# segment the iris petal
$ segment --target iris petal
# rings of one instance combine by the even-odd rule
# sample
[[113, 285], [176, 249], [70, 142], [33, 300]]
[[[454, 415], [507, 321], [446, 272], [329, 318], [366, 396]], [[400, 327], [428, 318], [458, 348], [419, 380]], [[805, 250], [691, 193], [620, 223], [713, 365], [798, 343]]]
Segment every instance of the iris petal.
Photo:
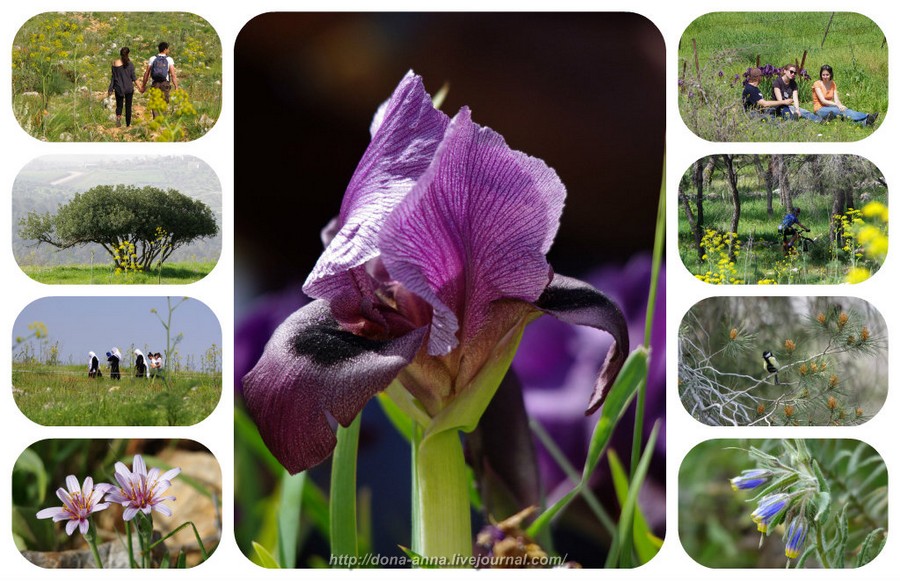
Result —
[[277, 329], [256, 366], [243, 380], [244, 395], [248, 410], [268, 447], [290, 473], [297, 473], [321, 462], [330, 455], [337, 441], [328, 420], [329, 413], [344, 426], [348, 425], [374, 395], [387, 387], [403, 367], [409, 364], [423, 341], [426, 329], [421, 328], [396, 339], [381, 341], [357, 336], [342, 329], [334, 319], [326, 301], [315, 301], [295, 312]]
[[562, 321], [571, 324], [593, 327], [610, 333], [614, 339], [597, 379], [585, 415], [595, 412], [602, 405], [608, 392], [625, 361], [630, 348], [627, 322], [622, 312], [615, 302], [589, 284], [576, 279], [555, 274], [553, 279], [535, 303], [536, 307]]
[[565, 189], [555, 172], [541, 160], [511, 149], [499, 134], [472, 122], [470, 111], [464, 107], [452, 121], [430, 167], [403, 202], [389, 217], [379, 239], [383, 261], [391, 277], [432, 305], [434, 311], [428, 350], [430, 355], [443, 355], [475, 336], [488, 322], [491, 303], [499, 299], [537, 300], [550, 278], [550, 269], [545, 256], [557, 231], [565, 197]]
[[427, 168], [442, 138], [449, 120], [447, 116], [434, 108], [430, 97], [425, 90], [421, 78], [410, 71], [401, 81], [390, 98], [376, 116], [372, 126], [373, 136], [371, 142], [352, 177], [345, 194], [338, 219], [338, 229], [304, 285], [304, 290], [310, 297], [337, 300], [348, 293], [354, 294], [353, 279], [347, 275], [350, 269], [360, 266], [379, 255], [378, 234], [387, 217], [403, 199]]

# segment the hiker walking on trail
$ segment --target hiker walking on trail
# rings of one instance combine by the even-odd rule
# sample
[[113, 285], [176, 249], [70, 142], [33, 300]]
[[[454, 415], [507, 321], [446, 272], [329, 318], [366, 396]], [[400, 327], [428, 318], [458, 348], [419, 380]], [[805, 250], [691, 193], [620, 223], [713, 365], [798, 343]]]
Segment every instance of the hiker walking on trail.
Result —
[[121, 127], [122, 113], [124, 108], [126, 127], [130, 126], [132, 115], [132, 103], [136, 78], [134, 64], [130, 59], [130, 48], [122, 47], [120, 51], [120, 58], [114, 61], [111, 68], [111, 77], [107, 97], [115, 93], [116, 107], [116, 127]]
[[170, 50], [170, 45], [166, 42], [160, 42], [158, 46], [159, 53], [147, 61], [146, 67], [143, 75], [141, 93], [146, 92], [148, 80], [152, 83], [150, 88], [156, 88], [162, 91], [165, 102], [168, 103], [171, 90], [178, 90], [178, 83], [174, 60], [169, 54]]

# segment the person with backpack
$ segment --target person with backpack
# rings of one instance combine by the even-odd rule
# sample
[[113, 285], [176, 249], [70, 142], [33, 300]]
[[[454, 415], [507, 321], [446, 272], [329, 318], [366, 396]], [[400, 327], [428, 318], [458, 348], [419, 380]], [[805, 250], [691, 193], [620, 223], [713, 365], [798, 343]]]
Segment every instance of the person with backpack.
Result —
[[169, 55], [170, 51], [170, 45], [166, 42], [160, 42], [158, 46], [159, 53], [147, 61], [147, 64], [143, 75], [141, 93], [146, 92], [148, 80], [151, 82], [151, 88], [156, 88], [162, 91], [166, 103], [169, 103], [170, 91], [178, 89], [178, 84], [174, 59]]
[[799, 207], [794, 207], [792, 211], [785, 215], [781, 223], [778, 228], [782, 235], [782, 241], [783, 251], [785, 255], [789, 254], [794, 248], [800, 237], [800, 229], [809, 233], [810, 229], [801, 223], [799, 217], [801, 211]]
[[126, 128], [130, 126], [132, 114], [132, 102], [136, 77], [134, 65], [129, 56], [130, 52], [129, 47], [121, 47], [120, 52], [120, 58], [114, 61], [111, 68], [111, 77], [107, 97], [115, 93], [116, 107], [116, 127], [121, 127], [122, 114], [124, 106]]

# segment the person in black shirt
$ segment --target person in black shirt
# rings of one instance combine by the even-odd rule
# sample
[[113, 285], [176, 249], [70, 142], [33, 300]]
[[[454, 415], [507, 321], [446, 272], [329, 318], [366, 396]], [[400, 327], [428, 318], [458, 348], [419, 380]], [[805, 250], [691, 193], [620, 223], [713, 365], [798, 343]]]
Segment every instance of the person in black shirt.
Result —
[[744, 84], [742, 95], [742, 99], [745, 110], [752, 116], [775, 116], [775, 106], [792, 104], [792, 101], [787, 99], [777, 100], [768, 100], [764, 99], [761, 91], [758, 86], [762, 77], [762, 72], [759, 68], [753, 67], [748, 72], [748, 77]]
[[108, 362], [110, 366], [110, 378], [116, 380], [120, 380], [121, 377], [119, 365], [120, 364], [121, 354], [117, 348], [113, 348], [112, 352], [107, 352]]
[[134, 63], [129, 59], [130, 50], [127, 46], [120, 49], [120, 58], [114, 61], [111, 70], [111, 77], [107, 97], [115, 92], [116, 104], [116, 126], [120, 128], [122, 114], [124, 105], [126, 127], [130, 126], [132, 115], [132, 103], [136, 78]]
[[776, 108], [776, 115], [792, 119], [803, 118], [818, 123], [822, 120], [813, 113], [801, 108], [799, 103], [798, 90], [797, 84], [795, 79], [797, 74], [798, 69], [796, 65], [788, 64], [783, 67], [782, 75], [775, 78], [772, 83], [774, 99], [780, 101], [787, 100], [791, 103], [781, 105]]
[[102, 376], [99, 365], [99, 360], [94, 351], [89, 351], [89, 361], [88, 376], [91, 378], [96, 378]]

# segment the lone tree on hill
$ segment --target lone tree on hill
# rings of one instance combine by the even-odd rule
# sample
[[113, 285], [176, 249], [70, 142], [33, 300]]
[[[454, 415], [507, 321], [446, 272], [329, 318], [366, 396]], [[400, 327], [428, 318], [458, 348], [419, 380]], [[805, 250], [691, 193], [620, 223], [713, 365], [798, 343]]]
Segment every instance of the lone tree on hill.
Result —
[[61, 249], [94, 243], [103, 247], [112, 259], [116, 267], [123, 270], [148, 270], [155, 264], [160, 267], [175, 250], [197, 239], [211, 237], [219, 232], [211, 209], [201, 201], [195, 200], [173, 189], [163, 190], [153, 187], [139, 187], [123, 185], [101, 185], [75, 195], [69, 203], [60, 205], [56, 214], [31, 212], [19, 222], [21, 237], [26, 240], [35, 240], [37, 244], [46, 243]]

